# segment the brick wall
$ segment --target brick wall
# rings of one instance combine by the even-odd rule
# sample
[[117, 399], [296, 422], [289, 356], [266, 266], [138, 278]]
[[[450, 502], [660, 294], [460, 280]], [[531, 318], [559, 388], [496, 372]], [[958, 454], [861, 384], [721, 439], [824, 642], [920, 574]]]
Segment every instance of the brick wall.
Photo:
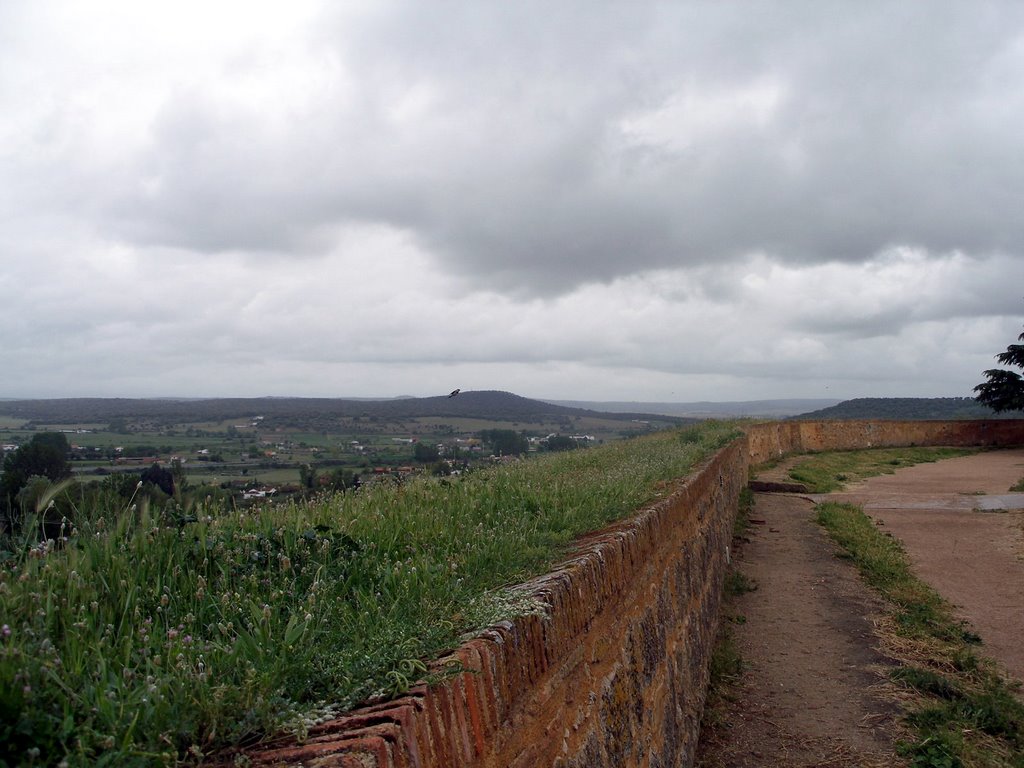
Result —
[[940, 421], [834, 420], [830, 421], [793, 421], [765, 423], [747, 428], [751, 463], [756, 465], [787, 454], [811, 451], [922, 445], [973, 446], [1004, 446], [1024, 444], [1024, 420]]
[[676, 487], [670, 495], [627, 520], [582, 539], [572, 557], [555, 570], [522, 586], [547, 606], [542, 616], [527, 616], [491, 627], [455, 653], [465, 671], [441, 684], [417, 688], [399, 700], [353, 712], [316, 728], [303, 745], [272, 748], [251, 756], [255, 764], [357, 768], [459, 768], [533, 768], [538, 765], [583, 768], [647, 766], [666, 768], [691, 763], [706, 690], [709, 652], [717, 629], [718, 609], [737, 501], [747, 477], [747, 445], [743, 439], [734, 442]]
[[520, 587], [544, 601], [544, 615], [523, 617], [491, 627], [461, 647], [455, 655], [465, 671], [437, 685], [417, 688], [401, 699], [350, 713], [314, 729], [304, 744], [266, 749], [250, 756], [254, 765], [302, 765], [312, 768], [613, 768], [690, 766], [706, 691], [710, 652], [717, 627], [719, 603], [739, 494], [747, 481], [748, 467], [788, 453], [830, 449], [916, 445], [1024, 445], [1024, 421], [923, 422], [869, 421], [769, 422], [750, 427], [745, 438], [735, 441], [677, 486], [670, 496], [612, 527], [585, 537], [561, 567]]

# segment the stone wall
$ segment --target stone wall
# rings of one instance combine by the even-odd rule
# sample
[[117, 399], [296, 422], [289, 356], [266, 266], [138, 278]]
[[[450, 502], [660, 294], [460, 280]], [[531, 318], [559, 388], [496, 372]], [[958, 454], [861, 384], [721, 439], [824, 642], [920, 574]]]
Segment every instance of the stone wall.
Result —
[[830, 421], [791, 421], [766, 423], [749, 427], [747, 431], [750, 447], [750, 461], [755, 465], [792, 453], [877, 447], [895, 447], [921, 445], [970, 446], [987, 446], [994, 447], [1024, 444], [1024, 420], [938, 421], [834, 420]]
[[574, 555], [553, 572], [522, 586], [545, 604], [543, 615], [526, 616], [488, 629], [455, 653], [465, 671], [438, 685], [416, 688], [400, 700], [359, 710], [316, 728], [303, 745], [267, 749], [250, 757], [259, 765], [296, 764], [353, 768], [459, 768], [532, 768], [546, 766], [586, 768], [672, 767], [690, 765], [699, 727], [733, 522], [749, 464], [745, 439], [735, 441], [676, 487], [670, 495], [627, 520], [580, 540]]

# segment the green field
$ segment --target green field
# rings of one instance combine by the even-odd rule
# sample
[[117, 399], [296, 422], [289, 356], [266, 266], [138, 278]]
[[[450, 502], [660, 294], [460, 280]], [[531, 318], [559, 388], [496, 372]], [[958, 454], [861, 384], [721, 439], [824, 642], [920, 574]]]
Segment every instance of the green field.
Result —
[[248, 485], [265, 485], [298, 484], [300, 476], [298, 468], [264, 469], [255, 467], [244, 473], [240, 470], [226, 471], [215, 471], [207, 473], [187, 473], [188, 482], [193, 485], [219, 485], [223, 483], [229, 483], [244, 482]]
[[402, 441], [415, 440], [430, 446], [441, 445], [443, 456], [457, 456], [460, 462], [483, 462], [491, 450], [469, 450], [469, 442], [483, 430], [505, 429], [540, 437], [551, 434], [591, 436], [591, 446], [653, 431], [664, 423], [645, 424], [623, 419], [571, 414], [523, 421], [509, 419], [447, 416], [422, 416], [406, 418], [356, 417], [325, 421], [323, 430], [304, 429], [280, 419], [271, 424], [248, 417], [196, 420], [117, 419], [105, 424], [92, 419], [33, 422], [28, 430], [23, 419], [0, 415], [0, 443], [19, 445], [42, 431], [62, 431], [74, 449], [72, 461], [76, 476], [89, 483], [103, 478], [95, 473], [97, 467], [113, 472], [140, 472], [153, 461], [167, 467], [176, 459], [182, 461], [191, 485], [248, 484], [297, 484], [299, 466], [309, 463], [322, 475], [341, 466], [359, 474], [379, 466], [391, 467], [414, 464], [414, 445]]

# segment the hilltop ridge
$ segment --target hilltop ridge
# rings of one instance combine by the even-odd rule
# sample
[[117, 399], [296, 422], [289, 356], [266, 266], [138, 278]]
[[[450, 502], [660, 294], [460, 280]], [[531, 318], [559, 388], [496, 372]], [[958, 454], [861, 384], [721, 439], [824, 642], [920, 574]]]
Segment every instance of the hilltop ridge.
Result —
[[790, 398], [743, 401], [650, 402], [626, 401], [598, 401], [552, 400], [545, 401], [563, 406], [592, 409], [608, 413], [633, 413], [640, 412], [701, 419], [746, 417], [783, 418], [813, 409], [836, 405], [841, 402], [839, 398]]
[[805, 420], [834, 419], [876, 419], [921, 420], [1002, 419], [1021, 418], [1019, 413], [997, 414], [989, 408], [968, 397], [922, 398], [858, 398], [844, 401], [829, 407], [796, 415], [790, 418]]
[[[570, 416], [600, 416], [605, 419], [626, 420], [650, 416], [650, 413], [612, 413], [591, 409], [565, 406], [527, 398], [505, 391], [484, 390], [462, 392], [456, 396], [442, 395], [424, 398], [366, 399], [267, 397], [259, 398], [161, 399], [124, 398], [80, 398], [13, 400], [0, 402], [0, 414], [32, 421], [57, 423], [84, 420], [104, 422], [119, 418], [161, 420], [207, 419], [216, 420], [262, 416], [268, 421], [293, 418], [372, 417], [395, 419], [422, 417], [461, 417], [528, 421]], [[660, 420], [687, 421], [679, 418], [660, 416]]]

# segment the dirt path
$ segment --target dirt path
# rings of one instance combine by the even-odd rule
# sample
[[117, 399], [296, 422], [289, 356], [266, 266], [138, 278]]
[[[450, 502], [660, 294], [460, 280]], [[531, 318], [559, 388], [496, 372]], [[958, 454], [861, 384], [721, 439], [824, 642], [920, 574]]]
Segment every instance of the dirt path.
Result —
[[835, 557], [835, 547], [813, 519], [813, 503], [799, 497], [758, 494], [753, 518], [758, 522], [737, 554], [739, 570], [758, 584], [757, 590], [735, 598], [729, 610], [745, 620], [732, 625], [737, 647], [747, 666], [724, 722], [705, 729], [696, 764], [705, 768], [759, 766], [877, 766], [898, 764], [892, 752], [892, 727], [896, 710], [874, 690], [883, 680], [886, 660], [876, 651], [871, 617], [881, 611], [875, 598], [862, 586], [852, 565]]
[[[1024, 494], [1010, 494], [1007, 490], [1024, 476], [1024, 450], [990, 452], [902, 469], [894, 474], [868, 479], [839, 494], [809, 498], [759, 493], [753, 518], [760, 521], [737, 552], [738, 570], [758, 582], [758, 590], [733, 599], [729, 611], [746, 619], [731, 626], [746, 667], [722, 722], [708, 724], [703, 731], [696, 765], [706, 768], [761, 766], [866, 766], [902, 764], [892, 753], [895, 710], [883, 692], [886, 660], [878, 653], [871, 617], [881, 611], [875, 597], [861, 583], [852, 565], [835, 557], [836, 548], [812, 518], [813, 502], [824, 498], [857, 503], [885, 529], [904, 542], [916, 573], [952, 602], [983, 639], [985, 653], [1000, 661], [1017, 679], [1024, 679], [1024, 500]], [[763, 474], [760, 479], [786, 481], [786, 465]]]
[[852, 501], [904, 543], [916, 573], [956, 606], [959, 616], [967, 620], [982, 638], [984, 652], [1002, 663], [1013, 677], [1024, 681], [1024, 552], [1024, 494], [1010, 494], [1007, 490], [1024, 476], [1024, 449], [992, 452], [900, 469], [895, 474], [870, 478], [828, 498]]

